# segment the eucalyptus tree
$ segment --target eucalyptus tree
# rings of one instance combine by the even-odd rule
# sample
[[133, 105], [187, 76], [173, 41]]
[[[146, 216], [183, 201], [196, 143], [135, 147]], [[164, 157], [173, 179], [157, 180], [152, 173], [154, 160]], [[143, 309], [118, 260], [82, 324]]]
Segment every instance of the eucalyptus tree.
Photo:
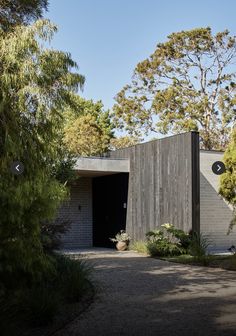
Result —
[[0, 26], [4, 31], [8, 31], [13, 29], [16, 25], [23, 24], [25, 25], [31, 23], [36, 20], [42, 17], [44, 12], [48, 7], [48, 0], [0, 0]]
[[213, 34], [210, 27], [172, 33], [166, 42], [157, 44], [155, 51], [146, 59], [137, 64], [131, 83], [125, 86], [116, 96], [116, 103], [113, 109], [113, 116], [115, 125], [131, 134], [140, 135], [152, 133], [163, 134], [175, 134], [181, 132], [194, 130], [200, 132], [201, 140], [201, 147], [207, 149], [223, 149], [228, 142], [230, 133], [236, 117], [236, 91], [235, 76], [236, 44], [235, 36], [231, 36], [228, 30]]

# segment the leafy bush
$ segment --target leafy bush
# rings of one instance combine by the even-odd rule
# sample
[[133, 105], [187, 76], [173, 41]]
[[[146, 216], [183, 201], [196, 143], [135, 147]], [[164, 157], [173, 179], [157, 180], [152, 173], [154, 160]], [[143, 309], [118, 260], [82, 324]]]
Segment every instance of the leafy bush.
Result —
[[189, 249], [190, 254], [197, 258], [203, 258], [207, 253], [207, 248], [208, 248], [210, 244], [210, 240], [205, 236], [201, 233], [193, 232], [190, 244]]
[[50, 253], [54, 250], [59, 248], [61, 244], [61, 235], [65, 233], [70, 229], [71, 223], [69, 220], [63, 220], [57, 219], [54, 221], [45, 221], [41, 226], [41, 240], [43, 248], [46, 252]]
[[162, 241], [156, 242], [147, 242], [147, 249], [150, 255], [153, 256], [159, 256], [161, 257], [166, 256], [170, 256], [179, 255], [185, 253], [184, 249], [174, 243], [170, 243], [167, 239], [164, 238]]
[[146, 234], [147, 240], [147, 249], [151, 256], [163, 256], [178, 255], [186, 253], [188, 247], [190, 243], [190, 239], [188, 234], [181, 230], [174, 227], [172, 224], [167, 223], [162, 225], [161, 224], [161, 228], [153, 231], [151, 231]]

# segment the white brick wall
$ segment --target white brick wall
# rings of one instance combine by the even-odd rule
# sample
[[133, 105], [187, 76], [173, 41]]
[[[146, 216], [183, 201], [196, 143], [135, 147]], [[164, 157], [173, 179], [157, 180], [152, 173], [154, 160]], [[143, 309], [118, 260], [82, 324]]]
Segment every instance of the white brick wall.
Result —
[[[93, 228], [92, 221], [92, 179], [88, 177], [81, 177], [76, 184], [71, 187], [70, 200], [64, 203], [59, 211], [59, 217], [64, 219], [72, 221], [71, 228], [62, 238], [63, 248], [72, 248], [91, 247], [93, 234], [92, 232]], [[79, 210], [79, 206], [82, 208]]]
[[223, 157], [223, 153], [219, 152], [211, 151], [213, 152], [205, 151], [201, 151], [200, 154], [200, 224], [201, 232], [206, 235], [211, 239], [212, 243], [212, 247], [219, 249], [224, 249], [236, 244], [236, 227], [230, 235], [227, 235], [228, 226], [232, 217], [232, 210], [229, 206], [218, 193], [219, 185], [219, 176], [218, 176], [212, 172], [212, 164], [216, 161], [221, 161]]

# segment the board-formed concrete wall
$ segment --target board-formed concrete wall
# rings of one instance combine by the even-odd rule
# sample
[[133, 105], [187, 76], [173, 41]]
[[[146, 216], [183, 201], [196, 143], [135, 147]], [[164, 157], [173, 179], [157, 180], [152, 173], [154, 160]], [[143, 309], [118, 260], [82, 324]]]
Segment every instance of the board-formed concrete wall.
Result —
[[91, 247], [93, 243], [93, 239], [92, 208], [92, 181], [91, 177], [80, 177], [74, 186], [73, 184], [70, 189], [70, 200], [66, 201], [61, 207], [59, 211], [58, 216], [61, 220], [65, 219], [71, 221], [71, 227], [69, 231], [62, 237], [62, 248], [69, 249], [84, 247]]
[[232, 210], [230, 207], [218, 193], [220, 177], [212, 172], [212, 164], [216, 161], [221, 161], [223, 157], [223, 153], [214, 151], [200, 151], [200, 228], [201, 232], [209, 237], [212, 242], [211, 247], [215, 249], [224, 249], [228, 248], [232, 245], [236, 245], [236, 228], [227, 236], [227, 232], [232, 215]]

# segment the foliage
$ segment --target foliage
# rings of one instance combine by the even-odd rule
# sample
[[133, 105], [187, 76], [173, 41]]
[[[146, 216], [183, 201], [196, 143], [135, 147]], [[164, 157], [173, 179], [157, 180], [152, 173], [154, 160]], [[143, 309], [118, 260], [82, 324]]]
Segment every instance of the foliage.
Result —
[[138, 252], [141, 253], [148, 254], [147, 245], [146, 247], [146, 242], [144, 241], [133, 241], [129, 247], [129, 250], [133, 250]]
[[[83, 85], [84, 77], [74, 71], [77, 67], [68, 54], [54, 50], [44, 48], [42, 43], [49, 41], [56, 29], [54, 25], [47, 21], [40, 20], [31, 26], [18, 26], [10, 33], [5, 33], [0, 29], [0, 174], [0, 211], [1, 215], [0, 222], [0, 279], [6, 288], [14, 288], [20, 283], [19, 279], [27, 275], [34, 279], [39, 278], [44, 268], [48, 269], [50, 261], [44, 253], [40, 239], [40, 223], [52, 220], [59, 205], [67, 196], [67, 188], [53, 176], [54, 163], [61, 159], [60, 146], [60, 130], [63, 125], [63, 116], [61, 112], [65, 107], [71, 104], [74, 93]], [[11, 163], [16, 160], [22, 161], [25, 167], [24, 174], [15, 177], [10, 171]]]
[[136, 145], [137, 144], [142, 140], [137, 137], [128, 136], [125, 136], [117, 138], [112, 138], [110, 142], [110, 149], [113, 150], [124, 148]]
[[205, 257], [207, 253], [207, 248], [208, 248], [210, 244], [210, 240], [205, 236], [201, 233], [193, 232], [191, 239], [191, 244], [190, 242], [189, 250], [190, 254], [199, 259]]
[[150, 255], [153, 256], [161, 256], [159, 257], [170, 255], [178, 255], [184, 253], [184, 251], [181, 247], [174, 243], [169, 242], [165, 239], [164, 239], [157, 242], [149, 241], [147, 243], [147, 249]]
[[131, 238], [124, 230], [120, 230], [120, 232], [116, 234], [115, 238], [111, 238], [109, 239], [113, 242], [128, 242], [132, 239]]
[[28, 24], [33, 21], [42, 17], [43, 11], [47, 10], [48, 4], [48, 0], [0, 0], [0, 27], [5, 31], [9, 30], [16, 25], [23, 24]]
[[199, 258], [197, 258], [191, 255], [187, 254], [186, 255], [182, 255], [171, 257], [165, 257], [162, 259], [172, 262], [185, 264], [196, 265], [206, 266], [215, 267], [219, 267], [227, 269], [236, 270], [234, 266], [234, 264], [236, 260], [235, 256], [227, 255], [206, 255]]
[[21, 287], [18, 292], [12, 292], [6, 297], [0, 297], [0, 323], [4, 323], [11, 324], [7, 327], [12, 331], [9, 334], [7, 329], [3, 335], [15, 335], [18, 325], [35, 326], [43, 326], [52, 323], [56, 316], [62, 309], [65, 304], [78, 302], [84, 295], [87, 295], [91, 287], [89, 277], [92, 269], [87, 265], [85, 261], [79, 260], [74, 260], [62, 255], [54, 255], [53, 260], [54, 270], [51, 274], [45, 273], [43, 278], [39, 281], [30, 284], [29, 286]]
[[58, 249], [61, 245], [61, 235], [64, 234], [70, 229], [71, 223], [69, 220], [62, 220], [58, 218], [52, 221], [46, 221], [41, 224], [41, 240], [44, 251], [48, 253], [52, 253], [54, 250]]
[[66, 119], [64, 130], [64, 143], [71, 153], [75, 155], [89, 156], [94, 155], [100, 155], [108, 150], [110, 140], [113, 136], [113, 125], [110, 120], [109, 111], [103, 111], [103, 105], [100, 101], [95, 103], [91, 100], [86, 100], [78, 96], [75, 96], [73, 105], [65, 111]]
[[46, 325], [52, 322], [55, 316], [59, 312], [60, 298], [60, 294], [50, 285], [52, 284], [43, 283], [36, 286], [25, 292], [26, 294], [23, 299], [24, 305], [25, 313], [30, 324], [34, 326], [41, 326]]
[[156, 230], [150, 231], [146, 233], [147, 243], [147, 249], [150, 255], [155, 256], [159, 256], [178, 255], [186, 253], [186, 243], [189, 236], [183, 231], [174, 227], [174, 225], [166, 223], [162, 225], [161, 224], [161, 228]]
[[191, 240], [191, 232], [189, 233], [187, 233], [180, 229], [176, 228], [173, 224], [166, 223], [160, 226], [165, 229], [166, 234], [167, 238], [171, 241], [173, 240], [176, 241], [176, 238], [181, 246], [182, 247], [186, 249], [189, 247]]
[[91, 272], [91, 269], [85, 261], [76, 259], [75, 260], [62, 256], [57, 257], [58, 263], [57, 270], [59, 279], [60, 277], [61, 284], [60, 288], [64, 298], [68, 302], [75, 302], [79, 301], [83, 294], [87, 292], [89, 285], [88, 279]]
[[[78, 176], [76, 170], [74, 170], [74, 167], [76, 160], [64, 147], [64, 157], [63, 154], [63, 150], [60, 156], [59, 155], [58, 160], [55, 160], [52, 166], [52, 170], [51, 175], [53, 177], [58, 181], [63, 184], [66, 185], [69, 183], [73, 182], [78, 179]], [[63, 149], [62, 144], [61, 149]]]
[[229, 234], [231, 230], [232, 230], [234, 225], [236, 225], [236, 128], [234, 128], [231, 135], [231, 139], [229, 144], [224, 154], [224, 156], [223, 160], [225, 164], [226, 168], [226, 172], [220, 176], [220, 187], [219, 192], [232, 206], [234, 210], [234, 215], [229, 227]]
[[236, 205], [236, 187], [235, 189], [236, 183], [236, 129], [235, 127], [232, 133], [231, 140], [224, 154], [224, 156], [223, 160], [225, 164], [226, 168], [226, 172], [225, 173], [221, 175], [220, 182], [220, 189], [219, 191], [222, 196], [231, 204], [235, 207]]
[[231, 256], [229, 265], [229, 269], [232, 270], [236, 271], [236, 254], [235, 254]]
[[169, 34], [167, 42], [158, 44], [153, 54], [136, 66], [131, 84], [127, 85], [117, 94], [113, 112], [114, 122], [118, 127], [136, 135], [148, 134], [152, 132], [164, 134], [174, 134], [186, 131], [200, 131], [202, 149], [223, 149], [228, 142], [232, 124], [235, 119], [236, 103], [236, 96], [235, 73], [232, 68], [236, 58], [236, 39], [226, 30], [213, 35], [211, 29], [207, 27]]

